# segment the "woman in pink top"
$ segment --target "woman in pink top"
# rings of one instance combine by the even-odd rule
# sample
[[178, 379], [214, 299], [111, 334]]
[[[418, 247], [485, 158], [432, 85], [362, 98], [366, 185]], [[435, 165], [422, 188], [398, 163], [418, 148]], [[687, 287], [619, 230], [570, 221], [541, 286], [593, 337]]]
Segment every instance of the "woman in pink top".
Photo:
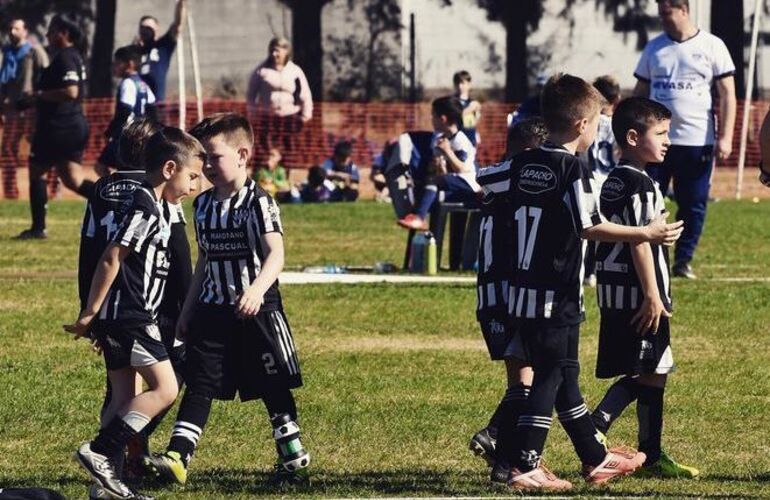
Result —
[[254, 71], [251, 75], [246, 96], [249, 113], [257, 119], [259, 142], [265, 152], [271, 147], [281, 147], [284, 157], [293, 153], [292, 138], [302, 129], [302, 125], [312, 118], [313, 105], [311, 92], [305, 75], [301, 68], [291, 61], [291, 44], [284, 38], [273, 38], [269, 45], [268, 56]]

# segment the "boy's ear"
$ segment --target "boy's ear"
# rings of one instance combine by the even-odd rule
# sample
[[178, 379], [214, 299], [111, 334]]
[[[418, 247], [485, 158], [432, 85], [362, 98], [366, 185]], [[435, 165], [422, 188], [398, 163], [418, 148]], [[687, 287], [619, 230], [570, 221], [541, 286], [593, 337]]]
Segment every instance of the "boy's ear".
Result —
[[634, 129], [629, 129], [626, 133], [626, 141], [629, 146], [634, 146], [634, 147], [638, 145], [639, 136], [638, 132]]
[[176, 162], [172, 160], [168, 160], [162, 165], [161, 171], [165, 180], [168, 181], [174, 175], [176, 171], [178, 166]]
[[575, 122], [575, 128], [577, 132], [581, 135], [586, 131], [589, 120], [586, 118], [581, 118]]
[[249, 149], [245, 147], [242, 147], [238, 149], [239, 159], [239, 166], [247, 166], [249, 160], [251, 155]]

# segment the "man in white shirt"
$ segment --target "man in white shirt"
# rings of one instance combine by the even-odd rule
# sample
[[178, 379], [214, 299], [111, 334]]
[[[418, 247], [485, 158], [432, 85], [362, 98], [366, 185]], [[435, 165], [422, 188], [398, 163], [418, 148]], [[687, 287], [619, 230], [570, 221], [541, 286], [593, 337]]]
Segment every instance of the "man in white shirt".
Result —
[[[696, 278], [690, 264], [703, 228], [715, 155], [718, 160], [726, 160], [731, 154], [736, 112], [735, 84], [734, 79], [735, 66], [723, 41], [716, 36], [698, 29], [690, 19], [689, 0], [656, 0], [664, 32], [649, 42], [643, 52], [634, 74], [638, 81], [633, 94], [648, 97], [667, 106], [673, 114], [669, 135], [672, 145], [669, 149], [664, 163], [657, 167], [649, 167], [648, 171], [665, 193], [672, 178], [675, 198], [679, 207], [677, 218], [685, 221], [685, 229], [675, 248], [674, 276]], [[717, 130], [714, 117], [711, 90], [713, 84], [718, 88], [721, 121]]]

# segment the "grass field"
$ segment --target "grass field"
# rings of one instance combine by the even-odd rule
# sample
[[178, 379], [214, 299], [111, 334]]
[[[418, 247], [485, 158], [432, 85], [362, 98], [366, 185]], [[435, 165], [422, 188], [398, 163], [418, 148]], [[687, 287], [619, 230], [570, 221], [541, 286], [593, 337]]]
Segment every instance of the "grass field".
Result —
[[[283, 295], [302, 361], [305, 387], [296, 391], [306, 445], [314, 457], [311, 486], [280, 492], [264, 486], [274, 454], [262, 404], [216, 403], [192, 466], [188, 487], [167, 492], [150, 490], [164, 498], [249, 498], [259, 495], [296, 497], [387, 496], [498, 496], [512, 493], [489, 485], [486, 468], [466, 449], [470, 436], [486, 422], [504, 389], [502, 366], [489, 362], [474, 320], [475, 294], [473, 286], [295, 285], [283, 287]], [[575, 495], [601, 495], [691, 497], [770, 497], [770, 309], [767, 305], [770, 294], [770, 231], [767, 204], [721, 202], [711, 206], [707, 228], [695, 265], [702, 279], [695, 282], [675, 281], [674, 351], [679, 367], [668, 388], [664, 445], [677, 459], [700, 467], [704, 477], [698, 481], [623, 479], [605, 490], [585, 487], [577, 474], [579, 464], [561, 427], [553, 428], [546, 450], [547, 465], [576, 484]], [[61, 332], [61, 324], [74, 320], [77, 312], [75, 270], [81, 202], [52, 202], [48, 242], [20, 242], [9, 239], [28, 225], [28, 209], [25, 203], [2, 202], [0, 208], [0, 487], [31, 485], [51, 487], [71, 498], [85, 498], [86, 477], [70, 456], [79, 443], [95, 434], [104, 378], [101, 359]], [[354, 205], [286, 207], [283, 211], [289, 266], [331, 263], [365, 265], [384, 260], [401, 262], [404, 234], [393, 225], [391, 208], [369, 202]], [[596, 404], [609, 383], [593, 378], [598, 316], [594, 301], [589, 300], [588, 321], [583, 325], [581, 382], [590, 407]], [[612, 443], [635, 444], [635, 417], [632, 408], [617, 424], [610, 437]], [[154, 449], [165, 446], [171, 423], [169, 418], [152, 439]]]

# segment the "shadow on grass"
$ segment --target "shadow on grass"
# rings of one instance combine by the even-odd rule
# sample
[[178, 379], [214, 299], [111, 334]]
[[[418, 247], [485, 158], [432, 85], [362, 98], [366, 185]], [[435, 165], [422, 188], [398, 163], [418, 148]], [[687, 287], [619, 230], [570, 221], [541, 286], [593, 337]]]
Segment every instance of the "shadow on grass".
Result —
[[[486, 474], [475, 471], [444, 471], [417, 469], [349, 473], [314, 469], [309, 484], [279, 488], [268, 484], [269, 474], [251, 469], [229, 469], [204, 469], [192, 475], [190, 484], [185, 490], [190, 493], [214, 492], [224, 494], [272, 495], [317, 497], [322, 496], [509, 496], [517, 494], [504, 486], [490, 483]], [[582, 496], [607, 495], [614, 497], [659, 497], [661, 493], [641, 486], [634, 491], [617, 491], [612, 486], [600, 488], [586, 486], [580, 481], [568, 495]], [[695, 493], [677, 492], [677, 498], [724, 498], [724, 494]], [[749, 482], [748, 477], [735, 480]], [[751, 497], [750, 493], [741, 497]]]

